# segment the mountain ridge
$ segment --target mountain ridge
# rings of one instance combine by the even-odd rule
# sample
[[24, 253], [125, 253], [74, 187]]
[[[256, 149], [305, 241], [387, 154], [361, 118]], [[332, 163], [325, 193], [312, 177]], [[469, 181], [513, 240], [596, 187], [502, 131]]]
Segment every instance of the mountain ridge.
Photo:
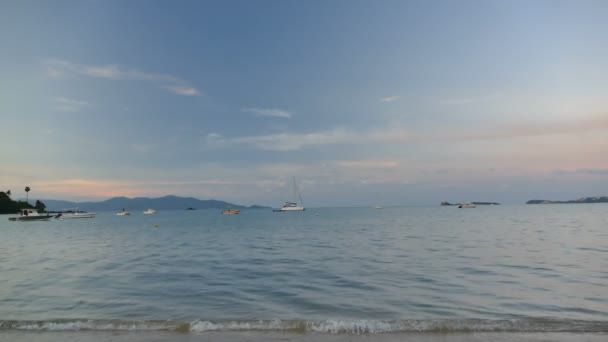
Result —
[[574, 200], [561, 201], [549, 200], [544, 200], [536, 199], [527, 201], [526, 204], [570, 204], [568, 203], [576, 204], [581, 203], [579, 204], [592, 203], [608, 203], [608, 196], [596, 196], [594, 197], [584, 197]]
[[112, 198], [98, 202], [89, 201], [85, 202], [81, 202], [57, 200], [48, 199], [42, 200], [46, 205], [48, 211], [56, 211], [68, 208], [77, 208], [87, 211], [118, 211], [123, 209], [128, 210], [144, 210], [151, 208], [158, 210], [181, 210], [189, 208], [200, 209], [223, 209], [230, 208], [239, 209], [270, 208], [264, 206], [256, 205], [248, 206], [240, 205], [224, 201], [212, 199], [202, 200], [192, 197], [182, 197], [174, 195], [168, 195], [156, 198], [146, 197], [138, 197], [130, 198], [122, 196]]

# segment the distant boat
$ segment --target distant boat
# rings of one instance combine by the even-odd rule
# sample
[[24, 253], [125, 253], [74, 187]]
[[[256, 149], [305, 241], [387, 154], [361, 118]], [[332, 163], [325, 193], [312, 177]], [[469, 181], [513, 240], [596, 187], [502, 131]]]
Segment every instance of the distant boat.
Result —
[[458, 208], [476, 208], [476, 205], [468, 203], [463, 203], [465, 204], [460, 204], [459, 203]]
[[122, 211], [119, 212], [115, 215], [120, 216], [127, 216], [131, 214], [129, 212], [124, 210], [124, 209], [123, 207]]
[[381, 206], [376, 206], [375, 209], [385, 209]]
[[[277, 209], [273, 209], [273, 211], [277, 212], [294, 211], [303, 211], [305, 210], [300, 192], [299, 191], [296, 182], [295, 177], [292, 178], [293, 192], [293, 201], [286, 201], [282, 208]], [[299, 202], [297, 201], [299, 198]]]
[[148, 215], [157, 213], [156, 212], [156, 210], [152, 209], [148, 209], [144, 211], [143, 214]]
[[95, 218], [96, 214], [80, 210], [78, 208], [74, 208], [72, 209], [63, 209], [62, 211], [58, 212], [55, 218], [60, 219], [84, 218]]
[[47, 213], [39, 213], [34, 209], [21, 209], [19, 213], [20, 216], [16, 217], [9, 217], [9, 221], [35, 221], [48, 220], [53, 217], [53, 216]]
[[223, 215], [231, 215], [240, 214], [240, 210], [234, 210], [230, 208], [222, 212]]

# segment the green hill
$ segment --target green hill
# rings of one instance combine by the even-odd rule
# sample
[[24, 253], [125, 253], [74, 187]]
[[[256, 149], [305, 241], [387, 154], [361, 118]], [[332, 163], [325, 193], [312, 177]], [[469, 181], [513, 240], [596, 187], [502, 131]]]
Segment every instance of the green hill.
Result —
[[0, 192], [0, 214], [13, 214], [17, 213], [22, 209], [29, 208], [34, 209], [38, 209], [38, 211], [45, 211], [45, 206], [41, 201], [36, 201], [36, 206], [32, 206], [32, 205], [26, 202], [22, 201], [16, 201], [12, 200], [8, 194], [4, 192]]

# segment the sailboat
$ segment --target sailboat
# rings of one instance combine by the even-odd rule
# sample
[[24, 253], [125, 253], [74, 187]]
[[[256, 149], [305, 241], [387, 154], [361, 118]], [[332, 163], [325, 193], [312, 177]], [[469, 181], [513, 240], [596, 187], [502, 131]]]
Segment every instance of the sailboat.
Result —
[[[273, 209], [273, 211], [277, 212], [292, 211], [303, 211], [305, 210], [300, 192], [299, 191], [296, 182], [295, 177], [293, 177], [293, 201], [286, 201], [282, 208], [277, 209]], [[299, 202], [297, 201], [299, 198]]]

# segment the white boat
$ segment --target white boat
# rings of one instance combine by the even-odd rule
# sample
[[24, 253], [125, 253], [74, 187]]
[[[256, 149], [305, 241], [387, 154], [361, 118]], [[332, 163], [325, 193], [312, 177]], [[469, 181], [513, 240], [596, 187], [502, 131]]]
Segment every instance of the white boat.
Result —
[[75, 209], [65, 209], [59, 212], [58, 211], [56, 217], [54, 218], [61, 219], [83, 218], [95, 218], [96, 214], [95, 213], [91, 213], [84, 211], [78, 210], [78, 208], [73, 208]]
[[127, 216], [131, 214], [129, 212], [124, 210], [124, 209], [123, 207], [122, 211], [119, 212], [115, 215], [120, 216]]
[[468, 203], [462, 203], [464, 204], [460, 204], [459, 203], [458, 208], [476, 208], [476, 205]]
[[9, 217], [9, 221], [31, 221], [48, 220], [53, 217], [53, 216], [47, 213], [39, 213], [34, 209], [21, 209], [18, 217]]
[[148, 215], [157, 213], [156, 212], [156, 210], [152, 209], [148, 209], [144, 211], [143, 214]]
[[[294, 200], [285, 202], [285, 203], [282, 208], [277, 209], [273, 209], [273, 211], [277, 212], [294, 211], [303, 211], [305, 210], [300, 192], [299, 191], [296, 182], [295, 177], [293, 177], [293, 196]], [[299, 198], [299, 202], [297, 201]]]

